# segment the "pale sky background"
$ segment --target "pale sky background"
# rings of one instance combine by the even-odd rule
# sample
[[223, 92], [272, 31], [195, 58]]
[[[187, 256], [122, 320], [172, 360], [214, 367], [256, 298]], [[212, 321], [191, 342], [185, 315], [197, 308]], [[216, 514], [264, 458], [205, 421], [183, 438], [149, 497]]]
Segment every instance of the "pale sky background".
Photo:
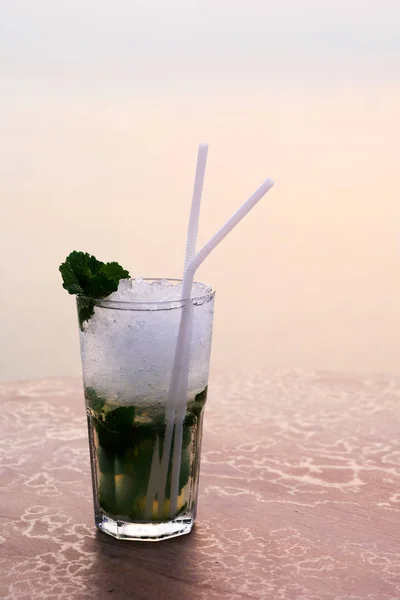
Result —
[[81, 84], [91, 81], [110, 79], [119, 84], [164, 86], [166, 81], [185, 87], [188, 81], [207, 83], [232, 79], [240, 86], [239, 76], [266, 85], [269, 74], [282, 79], [288, 76], [300, 81], [305, 74], [357, 78], [363, 74], [378, 80], [395, 73], [399, 65], [400, 38], [399, 34], [400, 4], [397, 0], [317, 0], [282, 0], [278, 3], [265, 0], [212, 0], [192, 1], [188, 0], [150, 1], [119, 0], [115, 3], [103, 0], [35, 0], [15, 0], [11, 3], [1, 0], [0, 46], [2, 72], [11, 77], [25, 76], [31, 78], [52, 76], [65, 83], [72, 81]]
[[0, 379], [13, 379], [80, 373], [78, 335], [73, 298], [62, 290], [57, 266], [73, 248], [88, 251], [105, 260], [117, 260], [135, 274], [147, 276], [180, 276], [198, 141], [210, 142], [199, 239], [204, 242], [268, 175], [276, 180], [275, 188], [203, 265], [198, 277], [217, 288], [212, 364], [217, 367], [311, 368], [371, 372], [398, 372], [400, 351], [400, 296], [399, 271], [400, 1], [261, 1], [256, 0], [151, 1], [0, 1]]

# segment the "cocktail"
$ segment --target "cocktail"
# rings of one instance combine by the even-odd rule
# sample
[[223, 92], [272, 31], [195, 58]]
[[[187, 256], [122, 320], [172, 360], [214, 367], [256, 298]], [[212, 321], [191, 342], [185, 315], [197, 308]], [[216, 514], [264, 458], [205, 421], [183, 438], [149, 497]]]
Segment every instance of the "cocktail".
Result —
[[84, 389], [87, 413], [95, 516], [95, 523], [99, 529], [120, 539], [143, 540], [160, 540], [191, 532], [196, 516], [204, 407], [207, 399], [209, 365], [214, 307], [214, 291], [210, 286], [194, 282], [195, 271], [215, 247], [272, 187], [273, 182], [267, 179], [196, 255], [195, 250], [198, 226], [200, 202], [208, 146], [200, 145], [189, 225], [183, 280], [131, 278], [129, 272], [114, 262], [104, 263], [84, 252], [72, 252], [60, 267], [65, 289], [77, 296], [77, 304]]
[[[188, 376], [188, 390], [183, 407], [178, 403], [174, 403], [176, 411], [182, 408], [184, 413], [181, 419], [182, 435], [177, 497], [172, 493], [173, 453], [163, 455], [167, 450], [168, 419], [174, 418], [167, 410], [176, 341], [182, 310], [181, 281], [144, 280], [139, 279], [121, 279], [117, 291], [104, 300], [93, 300], [80, 296], [77, 300], [79, 316], [81, 307], [93, 302], [93, 316], [81, 323], [80, 339], [84, 388], [87, 412], [94, 498], [95, 520], [99, 528], [119, 538], [140, 539], [159, 539], [189, 532], [195, 520], [200, 463], [203, 411], [207, 396], [208, 374], [214, 303], [214, 290], [202, 284], [194, 284], [191, 300], [194, 314]], [[174, 448], [176, 423], [168, 447]]]

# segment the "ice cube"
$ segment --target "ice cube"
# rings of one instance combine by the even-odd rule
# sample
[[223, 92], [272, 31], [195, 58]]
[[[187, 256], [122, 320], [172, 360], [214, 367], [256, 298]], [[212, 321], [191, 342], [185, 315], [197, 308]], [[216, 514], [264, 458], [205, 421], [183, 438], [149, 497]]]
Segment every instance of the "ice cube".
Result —
[[121, 295], [125, 295], [131, 292], [132, 287], [132, 283], [130, 279], [121, 279], [119, 282], [118, 288], [116, 294]]

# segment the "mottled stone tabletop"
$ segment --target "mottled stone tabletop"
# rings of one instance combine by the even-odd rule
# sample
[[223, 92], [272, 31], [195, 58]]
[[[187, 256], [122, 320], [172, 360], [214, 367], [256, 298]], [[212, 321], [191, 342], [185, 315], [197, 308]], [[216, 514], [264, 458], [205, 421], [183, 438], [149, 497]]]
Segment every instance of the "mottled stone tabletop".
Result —
[[94, 528], [85, 414], [80, 381], [71, 379], [0, 384], [0, 597], [8, 600], [149, 599], [211, 599], [400, 600], [400, 379], [293, 371], [273, 374], [259, 373], [212, 374], [206, 411], [198, 518], [198, 523], [190, 535], [158, 543], [119, 542]]

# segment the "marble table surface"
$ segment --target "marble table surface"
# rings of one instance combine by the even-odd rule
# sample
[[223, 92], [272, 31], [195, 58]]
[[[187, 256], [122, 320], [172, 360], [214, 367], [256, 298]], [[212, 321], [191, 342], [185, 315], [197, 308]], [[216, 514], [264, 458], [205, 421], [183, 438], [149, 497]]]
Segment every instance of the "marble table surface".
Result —
[[206, 411], [199, 502], [198, 523], [190, 535], [158, 543], [119, 542], [94, 528], [84, 403], [79, 379], [58, 379], [0, 384], [0, 597], [7, 600], [161, 599], [211, 599], [391, 600], [400, 599], [400, 378], [297, 371], [273, 373], [250, 373], [212, 374]]

